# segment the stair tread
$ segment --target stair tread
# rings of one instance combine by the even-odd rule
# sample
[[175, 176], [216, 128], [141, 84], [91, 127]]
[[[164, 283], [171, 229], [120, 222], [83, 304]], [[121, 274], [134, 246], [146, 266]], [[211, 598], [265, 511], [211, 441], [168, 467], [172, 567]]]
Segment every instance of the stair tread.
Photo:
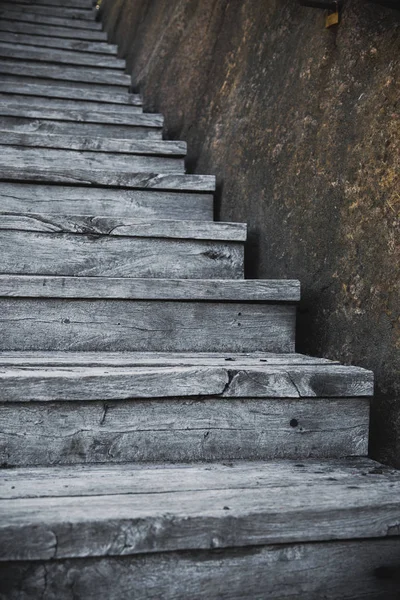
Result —
[[13, 12], [17, 12], [49, 16], [73, 18], [74, 19], [82, 19], [91, 21], [95, 21], [96, 14], [93, 7], [69, 7], [65, 6], [61, 7], [51, 6], [44, 6], [39, 3], [37, 4], [27, 4], [21, 6], [12, 2], [6, 2], [3, 0], [0, 5], [3, 10], [10, 10]]
[[31, 61], [41, 61], [49, 63], [65, 64], [70, 65], [78, 65], [109, 68], [125, 70], [126, 66], [125, 60], [112, 56], [103, 56], [96, 54], [81, 53], [78, 51], [58, 50], [53, 48], [49, 49], [23, 45], [15, 43], [6, 43], [0, 41], [0, 57]]
[[[107, 477], [95, 468], [63, 469], [57, 471], [59, 487], [64, 472], [64, 490], [52, 492], [51, 468], [40, 476], [40, 470], [24, 471], [18, 479], [19, 470], [8, 471], [0, 506], [0, 560], [33, 560], [72, 557], [127, 555], [179, 550], [238, 547], [274, 544], [385, 537], [397, 527], [400, 497], [400, 474], [364, 458], [350, 460], [308, 461], [300, 466], [298, 461], [274, 461], [226, 465], [166, 467], [111, 467], [106, 469]], [[38, 497], [25, 498], [23, 490], [38, 489]], [[10, 499], [10, 489], [13, 485], [21, 491]], [[114, 476], [116, 485], [110, 494], [109, 486]], [[24, 485], [24, 476], [32, 485]]]
[[129, 126], [152, 127], [161, 128], [164, 123], [164, 119], [162, 115], [153, 113], [136, 113], [132, 112], [131, 114], [107, 111], [105, 106], [102, 113], [95, 110], [63, 109], [59, 109], [43, 106], [33, 106], [29, 107], [29, 99], [26, 106], [16, 103], [0, 102], [0, 115], [16, 117], [27, 119], [45, 120], [72, 121], [86, 123], [98, 123], [124, 125], [128, 127], [125, 135], [129, 136]]
[[[86, 111], [94, 113], [114, 113], [131, 115], [133, 113], [143, 113], [143, 108], [140, 102], [136, 103], [117, 104], [101, 101], [78, 99], [59, 98], [55, 97], [28, 95], [9, 93], [2, 93], [0, 85], [0, 102], [4, 104], [12, 105], [16, 106], [21, 100], [32, 108], [34, 107], [39, 108], [66, 111]], [[75, 137], [66, 135], [66, 139]], [[3, 132], [2, 136], [7, 132]]]
[[[93, 4], [92, 0], [40, 0], [40, 5], [47, 6], [59, 6], [64, 7], [64, 6], [76, 8], [84, 8], [88, 9], [92, 8]], [[38, 0], [13, 0], [14, 5], [34, 5], [39, 4]]]
[[107, 56], [117, 56], [118, 51], [116, 45], [105, 42], [88, 42], [76, 40], [53, 37], [47, 37], [30, 34], [23, 34], [0, 31], [0, 38], [1, 42], [21, 44], [28, 48], [34, 46], [38, 48], [53, 48], [84, 52], [90, 55], [103, 54]]
[[119, 105], [131, 105], [142, 106], [142, 100], [140, 95], [126, 92], [117, 92], [113, 90], [97, 89], [97, 87], [85, 87], [76, 82], [64, 82], [61, 86], [59, 82], [55, 83], [54, 81], [46, 84], [22, 81], [17, 76], [3, 75], [0, 80], [0, 91], [15, 94], [21, 94], [46, 97], [51, 98], [61, 98], [100, 102], [104, 102], [109, 110], [118, 110]]
[[95, 21], [96, 20], [77, 19], [65, 17], [52, 16], [51, 10], [48, 15], [39, 14], [18, 9], [17, 6], [12, 10], [6, 8], [2, 8], [2, 4], [0, 4], [0, 18], [6, 20], [17, 23], [22, 22], [33, 24], [55, 26], [72, 29], [72, 37], [73, 37], [75, 30], [102, 31], [102, 24]]
[[154, 299], [175, 300], [231, 301], [296, 302], [300, 299], [300, 283], [296, 280], [240, 280], [218, 279], [160, 279], [97, 277], [79, 277], [12, 275], [0, 275], [0, 296], [76, 298], [101, 298], [142, 299], [150, 300]]
[[40, 36], [65, 38], [73, 40], [95, 41], [106, 42], [107, 40], [107, 36], [106, 32], [98, 30], [82, 29], [77, 29], [46, 24], [31, 23], [21, 21], [7, 20], [3, 17], [0, 21], [0, 31], [15, 33], [29, 34]]

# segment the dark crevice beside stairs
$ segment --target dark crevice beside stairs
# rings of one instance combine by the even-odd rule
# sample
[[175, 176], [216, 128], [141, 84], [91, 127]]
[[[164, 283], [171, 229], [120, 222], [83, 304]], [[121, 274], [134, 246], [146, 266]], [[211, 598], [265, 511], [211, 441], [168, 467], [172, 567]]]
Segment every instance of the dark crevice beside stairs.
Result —
[[163, 116], [143, 113], [140, 97], [129, 92], [130, 79], [121, 60], [94, 17], [91, 0], [0, 0], [0, 320], [0, 462], [0, 599], [87, 600], [285, 599], [400, 598], [400, 474], [367, 458], [370, 402], [374, 377], [369, 371], [295, 353], [295, 312], [301, 289], [297, 281], [244, 280], [245, 224], [213, 222], [214, 176], [185, 174], [185, 142], [162, 140]]

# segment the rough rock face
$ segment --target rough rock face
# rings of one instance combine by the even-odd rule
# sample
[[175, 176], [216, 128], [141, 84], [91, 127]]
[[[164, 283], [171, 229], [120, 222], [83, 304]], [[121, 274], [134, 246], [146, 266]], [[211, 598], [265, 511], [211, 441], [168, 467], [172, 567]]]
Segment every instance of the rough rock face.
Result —
[[252, 277], [299, 277], [303, 285], [303, 298], [299, 319], [299, 351], [317, 354], [374, 369], [378, 385], [372, 413], [372, 456], [400, 467], [400, 194], [399, 177], [400, 147], [399, 90], [400, 74], [400, 12], [355, 0], [348, 0], [339, 27], [325, 30], [323, 11], [298, 6], [294, 0], [257, 1], [234, 0], [105, 0], [104, 19], [112, 40], [118, 43], [132, 71], [135, 84], [144, 95], [147, 107], [166, 114], [168, 138], [186, 139], [189, 144], [189, 170], [196, 173], [215, 173], [219, 179], [218, 208], [220, 219], [249, 222], [251, 240], [247, 257], [247, 274]]

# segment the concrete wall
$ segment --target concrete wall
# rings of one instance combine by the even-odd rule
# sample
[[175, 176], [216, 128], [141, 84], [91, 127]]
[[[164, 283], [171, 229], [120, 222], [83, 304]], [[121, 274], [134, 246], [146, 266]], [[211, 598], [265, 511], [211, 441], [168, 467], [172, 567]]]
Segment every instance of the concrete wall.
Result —
[[168, 137], [189, 141], [189, 171], [218, 175], [217, 219], [249, 222], [250, 236], [247, 258], [248, 277], [300, 278], [304, 290], [299, 315], [298, 350], [371, 368], [376, 372], [377, 386], [372, 415], [371, 452], [375, 458], [400, 466], [400, 189], [399, 182], [400, 142], [399, 100], [400, 12], [374, 4], [348, 0], [338, 29], [325, 30], [323, 11], [301, 7], [293, 0], [105, 0], [104, 19], [112, 40], [119, 43], [122, 55], [127, 57], [136, 87], [143, 93], [147, 110], [165, 113]]

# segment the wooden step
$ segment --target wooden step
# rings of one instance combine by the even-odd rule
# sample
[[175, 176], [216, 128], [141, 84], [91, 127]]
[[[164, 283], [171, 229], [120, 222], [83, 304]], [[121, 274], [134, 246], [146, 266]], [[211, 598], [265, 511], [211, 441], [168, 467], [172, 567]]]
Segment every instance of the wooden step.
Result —
[[102, 24], [97, 22], [93, 19], [91, 20], [52, 16], [51, 11], [50, 14], [45, 15], [23, 10], [11, 10], [2, 7], [4, 6], [0, 2], [0, 19], [16, 23], [24, 23], [53, 26], [58, 27], [68, 28], [72, 29], [71, 37], [73, 37], [76, 30], [93, 31], [102, 31]]
[[39, 4], [42, 6], [55, 7], [66, 7], [86, 9], [90, 9], [94, 6], [92, 0], [40, 0], [40, 2], [37, 0], [13, 0], [13, 5], [28, 5], [35, 6]]
[[9, 352], [0, 357], [0, 379], [2, 387], [2, 427], [0, 437], [1, 459], [7, 466], [140, 462], [189, 462], [246, 459], [336, 457], [366, 454], [368, 448], [369, 400], [373, 387], [372, 373], [364, 370], [292, 354], [276, 355], [259, 353], [245, 356], [229, 353], [216, 355], [148, 353], [144, 355], [125, 353], [92, 354], [64, 352], [49, 353]]
[[[55, 597], [62, 600], [71, 598], [71, 587], [76, 597], [96, 600], [100, 597], [115, 600], [129, 596], [139, 600], [162, 598], [166, 600], [187, 600], [188, 594], [197, 599], [249, 600], [295, 598], [306, 600], [355, 598], [395, 600], [398, 596], [398, 574], [400, 539], [395, 525], [398, 521], [400, 484], [399, 473], [363, 458], [348, 460], [311, 461], [304, 465], [294, 461], [242, 463], [149, 468], [145, 466], [73, 469], [21, 470], [7, 472], [7, 490], [15, 486], [14, 497], [0, 499], [2, 553], [1, 574], [8, 597]], [[59, 476], [67, 487], [60, 491], [53, 483]], [[104, 480], [114, 480], [116, 490], [103, 487]], [[29, 497], [30, 488], [37, 492], [36, 498]], [[46, 590], [57, 590], [51, 596]]]
[[103, 42], [87, 42], [80, 40], [66, 39], [58, 37], [47, 37], [35, 35], [13, 33], [9, 33], [0, 31], [0, 41], [15, 44], [21, 44], [28, 47], [34, 46], [38, 48], [51, 48], [62, 49], [70, 51], [76, 51], [82, 53], [94, 54], [117, 55], [117, 46]]
[[40, 109], [63, 112], [78, 111], [77, 116], [80, 121], [83, 112], [88, 113], [92, 118], [97, 119], [92, 113], [105, 113], [113, 115], [116, 113], [119, 115], [130, 115], [134, 113], [143, 113], [143, 108], [140, 101], [136, 104], [121, 104], [117, 105], [113, 103], [99, 102], [88, 100], [69, 99], [63, 98], [6, 93], [2, 93], [0, 85], [0, 104], [17, 106], [20, 104], [24, 107], [31, 106], [29, 107], [36, 110]]
[[68, 187], [60, 185], [46, 185], [0, 182], [0, 203], [2, 211], [9, 212], [63, 214], [95, 214], [112, 217], [128, 217], [134, 219], [166, 219], [199, 221], [213, 221], [213, 197], [210, 193], [183, 192], [147, 190], [128, 190], [107, 188], [83, 187]]
[[129, 105], [142, 106], [142, 100], [139, 95], [126, 92], [117, 92], [113, 86], [110, 90], [107, 86], [84, 84], [77, 82], [66, 82], [58, 81], [56, 85], [53, 81], [49, 80], [41, 84], [34, 80], [22, 80], [19, 76], [3, 75], [0, 81], [0, 92], [17, 95], [36, 96], [46, 98], [59, 98], [82, 101], [86, 101], [103, 102], [107, 104], [117, 104], [118, 106], [108, 108], [118, 111], [121, 105]]
[[[208, 299], [197, 299], [196, 282], [192, 284], [193, 301], [190, 297], [190, 284], [187, 289], [178, 286], [175, 296], [171, 290], [169, 301], [157, 300], [157, 283], [152, 290], [141, 282], [136, 283], [142, 291], [134, 292], [134, 280], [129, 287], [119, 279], [111, 279], [102, 285], [101, 295], [89, 299], [83, 294], [78, 294], [74, 297], [60, 297], [59, 291], [54, 295], [28, 296], [25, 277], [5, 276], [0, 283], [4, 283], [4, 292], [0, 290], [0, 306], [2, 317], [0, 343], [0, 349], [6, 351], [20, 350], [27, 351], [105, 351], [116, 350], [124, 352], [134, 351], [181, 352], [251, 352], [255, 351], [272, 352], [294, 352], [295, 306], [291, 303], [276, 301], [257, 302], [247, 300], [247, 293], [242, 300], [239, 292], [236, 298], [228, 301], [220, 300], [217, 292], [214, 301], [212, 291], [202, 293]], [[61, 287], [77, 286], [76, 278], [66, 278]], [[214, 281], [210, 286], [211, 290], [219, 288], [224, 282]], [[120, 263], [113, 265], [113, 270], [122, 270], [125, 265]], [[154, 269], [154, 259], [150, 257], [148, 270]], [[210, 254], [204, 258], [211, 262], [217, 259]], [[150, 252], [157, 248], [157, 242], [153, 240]], [[114, 238], [116, 242], [126, 243], [124, 238]], [[146, 262], [146, 256], [141, 255], [137, 261]], [[46, 288], [46, 278], [41, 277], [42, 286]], [[190, 262], [186, 261], [184, 269], [189, 269]], [[172, 260], [168, 268], [175, 268]], [[52, 244], [52, 255], [57, 256]], [[103, 272], [107, 267], [107, 263], [103, 263]], [[24, 291], [19, 291], [20, 282]], [[132, 299], [126, 297], [131, 293]], [[95, 238], [93, 244], [98, 245]]]
[[6, 2], [2, 0], [0, 4], [1, 10], [16, 12], [20, 14], [29, 14], [42, 15], [52, 17], [81, 20], [87, 20], [93, 22], [95, 21], [96, 13], [93, 7], [82, 8], [62, 6], [44, 6], [41, 4], [32, 4], [19, 5], [14, 2]]
[[12, 20], [7, 20], [3, 18], [0, 21], [0, 31], [23, 34], [42, 36], [52, 38], [56, 37], [61, 38], [65, 38], [76, 41], [81, 40], [88, 42], [90, 41], [103, 42], [107, 41], [107, 33], [99, 30], [80, 29], [76, 29], [65, 27], [42, 24], [25, 22]]
[[167, 155], [127, 153], [100, 152], [71, 150], [47, 148], [35, 148], [19, 146], [1, 146], [2, 153], [0, 157], [1, 169], [11, 165], [16, 168], [33, 170], [37, 167], [56, 171], [61, 168], [68, 169], [72, 172], [76, 169], [90, 170], [95, 169], [102, 170], [105, 175], [108, 171], [114, 176], [116, 172], [130, 174], [135, 172], [150, 173], [185, 173], [184, 158], [173, 154]]
[[0, 245], [2, 256], [1, 272], [6, 273], [41, 275], [130, 277], [149, 277], [213, 278], [243, 278], [243, 242], [246, 236], [246, 227], [239, 224], [187, 221], [132, 220], [128, 218], [77, 216], [68, 215], [0, 213]]
[[108, 68], [125, 70], [126, 65], [125, 60], [112, 56], [93, 54], [83, 52], [32, 47], [19, 44], [0, 42], [0, 58], [6, 58], [17, 59], [29, 62], [34, 61], [49, 63], [84, 66], [88, 66], [100, 68]]
[[[0, 116], [0, 130], [5, 131], [11, 131], [17, 133], [38, 133], [42, 135], [47, 134], [94, 137], [125, 139], [128, 137], [133, 140], [161, 140], [163, 132], [161, 121], [154, 121], [154, 115], [145, 114], [140, 114], [132, 115], [130, 119], [131, 125], [123, 124], [114, 124], [110, 123], [113, 119], [117, 120], [124, 120], [124, 114], [119, 119], [117, 115], [118, 109], [114, 112], [108, 113], [104, 118], [104, 113], [87, 112], [80, 115], [84, 117], [89, 115], [94, 119], [98, 121], [94, 123], [79, 121], [62, 121], [46, 119], [25, 118]], [[101, 120], [110, 122], [97, 122]], [[131, 123], [136, 121], [136, 126]], [[73, 119], [73, 113], [69, 115]], [[67, 114], [66, 110], [63, 114]]]
[[117, 69], [88, 67], [80, 66], [64, 66], [61, 68], [56, 65], [34, 61], [22, 61], [4, 58], [0, 58], [0, 74], [20, 75], [32, 78], [43, 78], [53, 80], [62, 80], [103, 84], [112, 88], [112, 85], [129, 88], [131, 81], [131, 76], [121, 72]]

